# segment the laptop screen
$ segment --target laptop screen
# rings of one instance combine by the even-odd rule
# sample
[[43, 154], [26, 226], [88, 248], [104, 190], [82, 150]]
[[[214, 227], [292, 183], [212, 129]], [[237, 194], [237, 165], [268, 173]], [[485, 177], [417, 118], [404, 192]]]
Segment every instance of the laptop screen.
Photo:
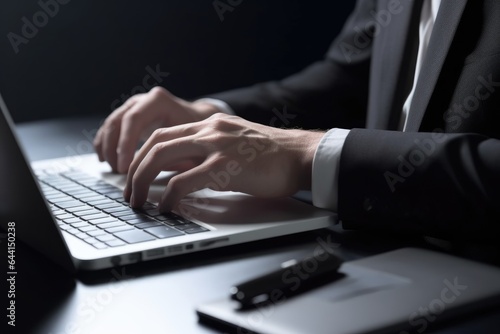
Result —
[[69, 251], [64, 241], [60, 231], [57, 227], [46, 202], [42, 196], [40, 190], [14, 132], [14, 126], [2, 97], [0, 95], [0, 107], [1, 111], [0, 122], [0, 225], [6, 232], [9, 223], [15, 223], [15, 239], [22, 241], [64, 267], [70, 271], [74, 268]]

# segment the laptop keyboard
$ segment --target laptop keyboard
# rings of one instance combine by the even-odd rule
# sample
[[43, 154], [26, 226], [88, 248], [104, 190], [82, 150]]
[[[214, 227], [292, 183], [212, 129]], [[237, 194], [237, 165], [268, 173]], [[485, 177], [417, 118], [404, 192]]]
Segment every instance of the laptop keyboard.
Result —
[[174, 213], [168, 213], [160, 214], [156, 205], [148, 202], [139, 210], [131, 209], [128, 204], [123, 198], [123, 192], [118, 188], [94, 177], [79, 171], [71, 171], [58, 174], [48, 174], [38, 173], [41, 188], [61, 229], [98, 249], [102, 249], [166, 238], [177, 237], [209, 231], [205, 228]]

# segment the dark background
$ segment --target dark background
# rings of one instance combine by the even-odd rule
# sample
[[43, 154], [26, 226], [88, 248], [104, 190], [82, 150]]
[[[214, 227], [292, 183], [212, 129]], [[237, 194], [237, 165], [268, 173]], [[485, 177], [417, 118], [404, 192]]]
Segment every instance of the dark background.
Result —
[[[113, 102], [124, 94], [130, 94], [134, 87], [141, 86], [148, 65], [154, 69], [158, 65], [161, 71], [171, 73], [161, 84], [179, 97], [189, 98], [272, 79], [278, 79], [297, 71], [313, 61], [321, 58], [340, 29], [354, 5], [354, 1], [258, 0], [244, 0], [231, 11], [225, 11], [222, 22], [214, 7], [214, 0], [164, 0], [130, 1], [119, 0], [105, 1], [73, 0], [59, 6], [59, 12], [49, 19], [27, 43], [19, 45], [19, 53], [15, 53], [7, 34], [12, 33], [22, 36], [23, 16], [33, 23], [35, 17], [42, 9], [38, 1], [2, 0], [0, 7], [0, 90], [16, 122], [85, 114], [109, 114]], [[55, 0], [40, 0], [44, 3], [54, 3]]]

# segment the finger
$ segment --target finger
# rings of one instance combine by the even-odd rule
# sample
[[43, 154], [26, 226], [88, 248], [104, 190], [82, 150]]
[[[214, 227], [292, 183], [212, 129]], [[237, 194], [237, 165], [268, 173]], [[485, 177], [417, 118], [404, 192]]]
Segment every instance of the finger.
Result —
[[108, 162], [111, 167], [113, 171], [117, 171], [117, 159], [116, 146], [118, 141], [120, 130], [120, 123], [116, 122], [114, 126], [109, 128], [103, 133], [103, 137], [102, 152], [104, 159]]
[[121, 117], [135, 102], [136, 99], [135, 96], [128, 100], [121, 106], [111, 113], [105, 121], [98, 130], [98, 131], [94, 139], [94, 147], [99, 157], [100, 162], [105, 160], [103, 149], [104, 136], [108, 132], [109, 132], [114, 122], [118, 121]]
[[104, 158], [110, 165], [114, 171], [118, 171], [117, 158], [117, 147], [119, 138], [121, 131], [121, 125], [124, 115], [126, 115], [131, 107], [132, 107], [137, 103], [134, 97], [128, 100], [124, 105], [120, 107], [111, 114], [106, 121], [104, 126], [102, 128], [102, 154]]
[[141, 207], [147, 199], [148, 192], [150, 185], [160, 172], [172, 166], [177, 164], [181, 161], [193, 159], [200, 159], [204, 154], [199, 145], [192, 144], [192, 138], [188, 137], [184, 137], [156, 144], [141, 161], [134, 173], [129, 172], [127, 179], [127, 192], [130, 192], [130, 205], [135, 208]]
[[121, 173], [126, 173], [134, 157], [134, 154], [139, 143], [141, 136], [150, 120], [146, 119], [147, 115], [141, 114], [140, 111], [144, 106], [140, 104], [136, 104], [122, 117], [121, 127], [116, 149], [118, 170]]
[[98, 158], [100, 162], [104, 162], [104, 156], [102, 152], [102, 133], [101, 128], [99, 128], [93, 141], [93, 145], [96, 152], [98, 156]]
[[104, 150], [103, 146], [104, 138], [105, 133], [108, 131], [111, 126], [109, 122], [110, 122], [109, 118], [112, 116], [110, 115], [103, 123], [98, 130], [94, 139], [94, 147], [98, 155], [99, 159], [101, 162], [105, 161]]
[[182, 198], [191, 193], [206, 188], [216, 188], [217, 186], [211, 179], [209, 173], [211, 169], [211, 164], [205, 161], [204, 163], [185, 172], [177, 175], [170, 179], [160, 201], [159, 206], [160, 212], [169, 212], [179, 203]]
[[[197, 127], [192, 124], [181, 125], [169, 128], [158, 129], [150, 136], [133, 159], [133, 160], [129, 167], [126, 185], [124, 191], [124, 197], [126, 200], [130, 200], [132, 185], [132, 178], [141, 163], [150, 152], [154, 146], [160, 143], [185, 137], [197, 132]], [[175, 161], [178, 163], [181, 161]], [[167, 169], [167, 166], [163, 167]]]

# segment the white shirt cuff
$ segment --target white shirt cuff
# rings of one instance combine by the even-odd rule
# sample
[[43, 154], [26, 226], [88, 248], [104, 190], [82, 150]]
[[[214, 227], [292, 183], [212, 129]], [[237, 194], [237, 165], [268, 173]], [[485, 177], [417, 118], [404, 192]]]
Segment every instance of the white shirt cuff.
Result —
[[338, 178], [341, 152], [345, 141], [350, 131], [350, 130], [335, 128], [328, 131], [321, 140], [316, 150], [313, 161], [312, 176], [312, 192], [313, 204], [317, 207], [331, 210], [337, 213], [338, 205]]
[[194, 103], [196, 103], [200, 102], [210, 104], [216, 107], [222, 113], [224, 113], [230, 115], [236, 115], [235, 113], [229, 105], [225, 102], [221, 100], [210, 98], [204, 98], [194, 101]]

